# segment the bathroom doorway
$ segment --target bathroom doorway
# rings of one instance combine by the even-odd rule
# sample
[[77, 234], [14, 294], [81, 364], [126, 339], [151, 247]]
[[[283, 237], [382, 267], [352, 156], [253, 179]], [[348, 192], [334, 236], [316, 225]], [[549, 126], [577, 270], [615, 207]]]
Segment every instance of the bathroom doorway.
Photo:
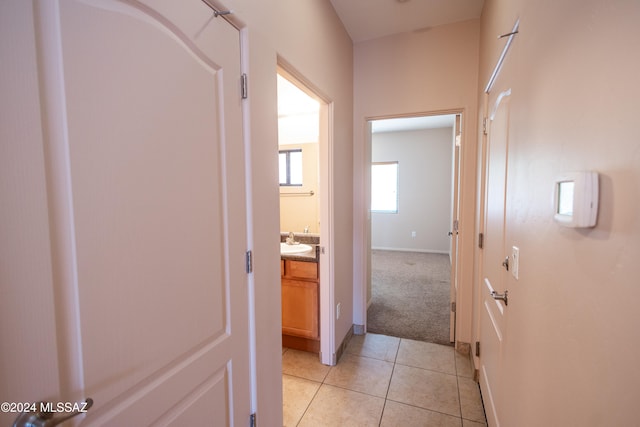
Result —
[[445, 114], [370, 120], [371, 178], [371, 231], [367, 325], [367, 331], [425, 341], [447, 344], [454, 341], [457, 258], [458, 186], [460, 133], [462, 116], [458, 111]]
[[320, 102], [310, 96], [279, 72], [277, 77], [278, 93], [278, 134], [279, 156], [280, 214], [280, 232], [289, 232], [311, 234], [320, 234], [319, 152]]
[[280, 164], [280, 221], [281, 233], [290, 233], [319, 236], [318, 261], [319, 282], [318, 291], [319, 306], [318, 315], [319, 319], [320, 353], [321, 362], [328, 365], [332, 364], [332, 356], [335, 352], [335, 344], [332, 339], [335, 326], [331, 313], [334, 282], [333, 274], [332, 235], [332, 220], [330, 210], [330, 202], [332, 198], [332, 189], [330, 151], [330, 125], [331, 103], [324, 97], [300, 73], [280, 58], [277, 71], [278, 87], [278, 132]]

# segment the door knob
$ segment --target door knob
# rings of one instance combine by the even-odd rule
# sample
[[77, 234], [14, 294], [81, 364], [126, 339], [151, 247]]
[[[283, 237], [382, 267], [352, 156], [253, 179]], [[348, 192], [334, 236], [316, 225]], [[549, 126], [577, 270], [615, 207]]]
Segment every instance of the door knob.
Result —
[[497, 300], [501, 300], [504, 301], [506, 307], [507, 304], [508, 306], [508, 290], [505, 290], [504, 294], [500, 294], [495, 291], [491, 291], [490, 295], [493, 299]]
[[75, 416], [85, 413], [93, 404], [93, 399], [87, 398], [83, 404], [78, 404], [79, 409], [66, 415], [55, 417], [57, 406], [51, 402], [38, 402], [31, 406], [32, 411], [24, 412], [17, 417], [12, 427], [52, 427], [60, 424]]
[[505, 267], [506, 270], [509, 271], [509, 258], [508, 255], [502, 263], [502, 266]]

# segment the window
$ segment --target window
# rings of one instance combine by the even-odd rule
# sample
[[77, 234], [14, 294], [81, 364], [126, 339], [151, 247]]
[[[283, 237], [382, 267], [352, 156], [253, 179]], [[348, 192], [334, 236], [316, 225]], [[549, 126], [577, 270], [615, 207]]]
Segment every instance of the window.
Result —
[[293, 150], [285, 150], [279, 151], [279, 180], [280, 186], [302, 186], [302, 149], [295, 149]]
[[377, 162], [372, 164], [371, 177], [371, 211], [382, 213], [398, 213], [398, 162]]

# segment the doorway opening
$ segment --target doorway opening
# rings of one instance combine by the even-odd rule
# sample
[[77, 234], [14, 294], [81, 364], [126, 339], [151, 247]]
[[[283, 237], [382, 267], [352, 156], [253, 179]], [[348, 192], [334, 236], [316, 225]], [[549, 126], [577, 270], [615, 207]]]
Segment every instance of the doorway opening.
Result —
[[382, 334], [448, 345], [455, 341], [455, 311], [457, 256], [458, 188], [460, 132], [462, 116], [460, 111], [444, 114], [370, 120], [369, 130], [371, 159], [370, 254], [367, 305], [367, 331]]
[[[288, 238], [313, 245], [315, 251], [317, 284], [313, 284], [313, 277], [287, 278], [286, 260], [283, 275], [282, 297], [283, 311], [283, 344], [319, 354], [321, 363], [332, 365], [335, 346], [333, 338], [334, 322], [331, 312], [334, 281], [333, 276], [333, 261], [331, 248], [332, 224], [329, 207], [332, 196], [330, 168], [330, 138], [329, 120], [331, 104], [301, 76], [280, 59], [277, 72], [278, 86], [278, 132], [280, 167], [280, 218], [281, 242], [286, 242]], [[285, 335], [285, 314], [295, 325], [289, 325]], [[305, 271], [310, 269], [309, 264], [304, 263]], [[307, 319], [301, 321], [301, 314]], [[285, 294], [285, 283], [288, 287]]]

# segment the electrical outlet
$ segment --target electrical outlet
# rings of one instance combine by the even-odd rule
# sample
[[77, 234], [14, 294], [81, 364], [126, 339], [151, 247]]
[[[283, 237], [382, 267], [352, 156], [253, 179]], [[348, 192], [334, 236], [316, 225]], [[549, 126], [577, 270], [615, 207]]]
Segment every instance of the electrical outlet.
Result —
[[417, 234], [417, 233], [416, 231], [412, 231], [411, 233], [411, 237], [414, 238], [416, 238]]
[[510, 269], [512, 274], [515, 279], [518, 279], [519, 273], [519, 248], [514, 246], [512, 247], [511, 262]]
[[341, 303], [338, 303], [336, 307], [336, 319], [340, 319], [341, 309]]

